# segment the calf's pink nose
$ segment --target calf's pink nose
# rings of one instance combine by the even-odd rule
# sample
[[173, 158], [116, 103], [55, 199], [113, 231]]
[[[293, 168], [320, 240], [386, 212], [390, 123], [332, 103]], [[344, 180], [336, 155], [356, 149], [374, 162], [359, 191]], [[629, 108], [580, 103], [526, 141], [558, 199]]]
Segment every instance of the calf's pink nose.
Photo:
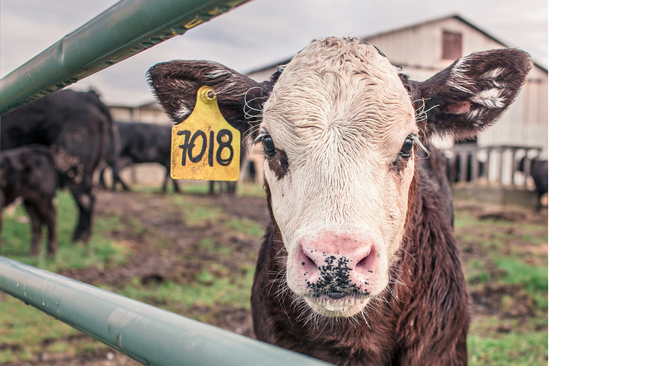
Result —
[[376, 276], [377, 254], [375, 246], [371, 240], [349, 235], [337, 235], [328, 233], [320, 235], [315, 239], [301, 242], [297, 257], [299, 268], [309, 290], [316, 295], [325, 294], [335, 299], [341, 298], [343, 294], [355, 293], [360, 294], [368, 293], [368, 287]]

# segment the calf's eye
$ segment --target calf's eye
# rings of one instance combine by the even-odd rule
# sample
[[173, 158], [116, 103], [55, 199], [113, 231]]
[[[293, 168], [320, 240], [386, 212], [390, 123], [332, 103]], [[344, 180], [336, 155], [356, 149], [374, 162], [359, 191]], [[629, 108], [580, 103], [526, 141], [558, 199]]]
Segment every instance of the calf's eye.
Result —
[[262, 138], [262, 143], [264, 147], [265, 152], [269, 155], [273, 155], [275, 152], [275, 148], [274, 143], [271, 137], [272, 136], [267, 135]]
[[400, 152], [400, 156], [407, 158], [411, 156], [412, 151], [414, 143], [414, 140], [412, 136], [408, 136], [405, 141]]

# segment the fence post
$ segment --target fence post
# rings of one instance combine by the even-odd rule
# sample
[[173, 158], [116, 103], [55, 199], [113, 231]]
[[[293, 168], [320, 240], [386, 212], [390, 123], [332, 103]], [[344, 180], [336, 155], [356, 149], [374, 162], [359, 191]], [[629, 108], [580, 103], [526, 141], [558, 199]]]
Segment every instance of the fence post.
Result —
[[113, 348], [146, 365], [174, 366], [183, 365], [191, 366], [208, 365], [265, 365], [272, 366], [295, 365], [329, 365], [318, 360], [211, 326], [92, 286], [0, 256], [0, 290], [93, 337]]
[[180, 34], [233, 8], [250, 0], [122, 0], [63, 38], [29, 61], [0, 80], [0, 115], [47, 94], [67, 86], [166, 40]]

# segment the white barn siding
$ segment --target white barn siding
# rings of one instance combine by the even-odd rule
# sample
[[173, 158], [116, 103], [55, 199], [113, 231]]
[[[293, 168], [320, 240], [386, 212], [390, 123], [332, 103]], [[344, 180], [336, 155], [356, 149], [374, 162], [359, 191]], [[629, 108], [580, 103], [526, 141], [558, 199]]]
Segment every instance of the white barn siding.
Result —
[[[442, 59], [443, 30], [462, 34], [462, 56], [476, 52], [507, 47], [501, 43], [459, 17], [452, 16], [415, 25], [380, 34], [364, 37], [388, 57], [394, 65], [402, 67], [402, 71], [414, 80], [423, 81], [450, 65], [454, 60]], [[478, 135], [477, 144], [482, 147], [503, 146], [542, 147], [541, 158], [548, 159], [548, 72], [535, 64], [528, 77], [528, 81], [515, 101], [496, 124]], [[259, 81], [267, 80], [277, 70], [276, 65], [247, 74], [253, 79]], [[511, 173], [512, 160], [504, 156], [503, 174], [508, 182]], [[434, 145], [447, 150], [454, 144], [451, 139], [434, 139]], [[496, 174], [496, 170], [491, 168], [491, 175]]]

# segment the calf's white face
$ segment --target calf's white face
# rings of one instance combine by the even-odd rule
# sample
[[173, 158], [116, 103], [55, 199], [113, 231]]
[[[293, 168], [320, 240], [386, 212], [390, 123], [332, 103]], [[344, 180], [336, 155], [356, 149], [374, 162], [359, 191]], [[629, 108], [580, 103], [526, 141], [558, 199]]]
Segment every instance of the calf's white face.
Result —
[[264, 106], [258, 139], [266, 149], [264, 172], [271, 196], [272, 210], [287, 251], [287, 284], [294, 293], [305, 298], [310, 306], [320, 314], [334, 316], [350, 316], [360, 311], [370, 298], [381, 293], [389, 282], [389, 263], [401, 243], [407, 211], [409, 189], [414, 172], [414, 158], [411, 148], [419, 133], [411, 100], [394, 66], [371, 45], [334, 39], [311, 43], [286, 66]]
[[[181, 124], [193, 110], [199, 88], [208, 85], [215, 91], [221, 112], [229, 122], [244, 132], [252, 128], [254, 139], [265, 147], [264, 170], [272, 213], [286, 250], [286, 272], [283, 276], [289, 289], [318, 313], [327, 316], [344, 317], [356, 315], [374, 298], [381, 296], [389, 284], [391, 263], [404, 238], [410, 196], [418, 188], [412, 185], [415, 170], [415, 146], [420, 145], [418, 138], [425, 138], [434, 133], [459, 137], [471, 136], [493, 123], [514, 99], [532, 65], [527, 53], [512, 49], [493, 50], [469, 55], [424, 82], [409, 81], [373, 46], [354, 39], [327, 38], [313, 41], [267, 82], [259, 83], [217, 63], [202, 61], [173, 61], [156, 65], [149, 70], [150, 83], [167, 114]], [[261, 113], [249, 123], [252, 111]]]

